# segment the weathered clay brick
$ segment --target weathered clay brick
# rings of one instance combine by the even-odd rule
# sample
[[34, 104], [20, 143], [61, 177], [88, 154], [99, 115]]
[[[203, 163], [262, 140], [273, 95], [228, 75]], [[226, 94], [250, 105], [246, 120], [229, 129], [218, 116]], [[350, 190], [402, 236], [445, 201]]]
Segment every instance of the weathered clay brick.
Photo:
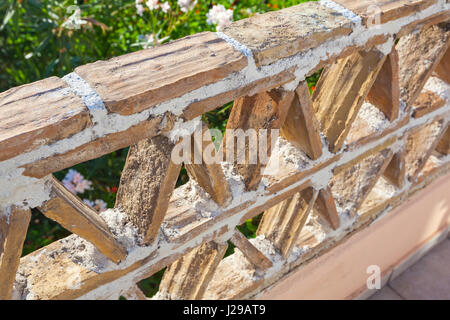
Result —
[[338, 3], [350, 10], [361, 16], [364, 25], [375, 24], [375, 19], [374, 21], [375, 14], [379, 13], [380, 23], [382, 24], [423, 10], [436, 3], [438, 0], [363, 0], [334, 0]]
[[11, 297], [13, 286], [16, 276], [16, 272], [19, 266], [20, 258], [21, 257], [23, 244], [27, 233], [28, 225], [30, 221], [31, 215], [30, 209], [24, 209], [13, 206], [9, 210], [9, 212], [0, 212], [0, 300], [10, 299]]
[[127, 252], [125, 248], [116, 240], [106, 224], [96, 211], [91, 208], [87, 205], [79, 198], [68, 190], [54, 177], [52, 177], [52, 191], [51, 198], [43, 203], [39, 208], [42, 213], [49, 218], [54, 220], [70, 231], [80, 236], [94, 244], [100, 251], [113, 261], [117, 263], [125, 259]]
[[262, 171], [267, 163], [264, 163], [261, 158], [261, 150], [258, 151], [257, 159], [251, 163], [250, 154], [250, 150], [255, 150], [255, 144], [256, 140], [260, 144], [261, 130], [267, 130], [267, 157], [270, 157], [272, 149], [272, 129], [280, 129], [284, 122], [294, 99], [295, 93], [291, 91], [284, 90], [280, 88], [254, 95], [240, 98], [234, 102], [233, 108], [227, 123], [227, 130], [231, 129], [236, 130], [241, 129], [245, 131], [252, 129], [255, 133], [255, 141], [245, 142], [245, 146], [239, 146], [234, 142], [234, 149], [231, 148], [232, 144], [227, 144], [233, 141], [234, 137], [226, 135], [224, 141], [224, 153], [234, 153], [233, 157], [234, 163], [239, 173], [243, 177], [247, 190], [256, 190], [262, 178]]
[[317, 88], [313, 95], [313, 103], [315, 111], [321, 125], [321, 130], [328, 139], [330, 145], [329, 148], [331, 152], [337, 152], [343, 145], [349, 131], [362, 105], [387, 57], [380, 51], [374, 49], [369, 51], [359, 51], [343, 59], [339, 60], [324, 70], [317, 84]]
[[417, 99], [414, 103], [413, 108], [413, 117], [417, 118], [421, 117], [435, 110], [444, 106], [445, 102], [440, 96], [433, 92], [428, 90], [426, 90], [421, 92]]
[[394, 47], [392, 51], [387, 57], [372, 87], [367, 96], [367, 100], [381, 110], [392, 123], [397, 117], [399, 112], [400, 96], [400, 92], [398, 76], [399, 69], [398, 60], [398, 55], [397, 51]]
[[260, 251], [248, 240], [244, 234], [243, 234], [236, 228], [232, 237], [230, 240], [238, 249], [242, 251], [247, 258], [256, 268], [265, 269], [272, 267], [272, 262]]
[[447, 127], [446, 131], [441, 139], [438, 144], [436, 150], [441, 153], [446, 155], [449, 154], [450, 154], [450, 127]]
[[[185, 164], [185, 167], [190, 177], [194, 178], [197, 182], [214, 200], [219, 206], [226, 206], [231, 201], [232, 195], [221, 166], [220, 163], [208, 163], [212, 160], [208, 158], [209, 156], [214, 157], [217, 151], [214, 146], [211, 135], [207, 126], [202, 122], [201, 138], [202, 140], [195, 139], [195, 135], [192, 136], [192, 142], [191, 149], [192, 147], [191, 164]], [[196, 156], [202, 163], [196, 163]], [[206, 141], [202, 141], [204, 137]]]
[[10, 158], [20, 154], [68, 137], [81, 131], [88, 126], [92, 126], [88, 110], [81, 99], [72, 93], [64, 81], [56, 77], [51, 77], [33, 83], [10, 89], [0, 94], [0, 161]]
[[309, 91], [306, 82], [301, 82], [296, 90], [296, 94], [294, 98], [285, 121], [281, 129], [281, 135], [286, 139], [304, 151], [310, 158], [314, 160], [318, 158], [322, 155], [322, 144], [320, 136], [319, 125], [318, 121], [315, 116]]
[[110, 134], [87, 143], [68, 151], [50, 156], [25, 165], [23, 166], [24, 170], [24, 175], [39, 178], [41, 178], [49, 174], [69, 167], [82, 162], [94, 159], [119, 149], [127, 147], [143, 139], [152, 137], [158, 132], [162, 117], [156, 117], [148, 119], [128, 128], [127, 130]]
[[385, 178], [395, 185], [399, 188], [403, 187], [405, 180], [406, 169], [405, 162], [405, 152], [402, 150], [395, 154], [383, 174]]
[[180, 172], [181, 163], [176, 163], [171, 160], [172, 151], [175, 145], [170, 139], [162, 135], [144, 140], [130, 147], [127, 159], [121, 178], [119, 189], [117, 193], [116, 206], [125, 212], [138, 230], [143, 238], [145, 243], [149, 244], [154, 241], [158, 233], [169, 204], [169, 200], [175, 187], [176, 182]]
[[337, 210], [335, 202], [333, 198], [331, 190], [329, 186], [328, 186], [320, 191], [314, 206], [315, 211], [327, 221], [335, 231], [340, 225], [340, 219]]
[[407, 139], [405, 155], [406, 173], [409, 180], [412, 181], [416, 178], [428, 159], [431, 153], [438, 143], [443, 133], [443, 120], [439, 121], [436, 121], [418, 128], [414, 128], [408, 135]]
[[165, 272], [160, 285], [160, 294], [169, 296], [172, 299], [201, 299], [208, 285], [212, 278], [217, 267], [222, 259], [228, 244], [218, 243], [213, 241], [204, 244], [188, 253], [169, 267]]
[[376, 182], [388, 164], [392, 156], [392, 152], [388, 149], [385, 149], [376, 153], [371, 153], [354, 165], [338, 172], [333, 172], [335, 173], [330, 183], [331, 190], [337, 206], [340, 212], [345, 212], [351, 215], [355, 215], [363, 202], [374, 186]]
[[262, 219], [257, 231], [257, 233], [265, 236], [265, 238], [270, 240], [273, 244], [282, 254], [285, 259], [292, 249], [305, 223], [307, 218], [313, 207], [317, 195], [314, 195], [311, 191], [312, 188], [308, 188], [281, 202], [268, 210], [265, 211]]
[[437, 67], [435, 71], [438, 77], [439, 77], [448, 83], [450, 83], [450, 49], [447, 49], [447, 50], [441, 61]]
[[400, 93], [400, 98], [406, 103], [408, 108], [411, 108], [413, 104], [421, 92], [423, 87], [435, 69], [450, 44], [450, 27], [447, 23], [424, 28], [419, 31], [401, 38], [396, 46], [399, 56], [399, 71]]
[[234, 72], [243, 69], [247, 64], [247, 58], [229, 44], [213, 33], [205, 32], [183, 38], [155, 48], [147, 49], [117, 57], [107, 61], [100, 61], [76, 68], [75, 72], [88, 82], [101, 97], [109, 111], [124, 114], [136, 113], [206, 85], [219, 81]]
[[285, 58], [317, 46], [329, 40], [352, 33], [351, 22], [341, 14], [317, 3], [313, 2], [309, 2], [277, 11], [253, 16], [250, 18], [237, 21], [230, 26], [224, 29], [224, 33], [246, 46], [252, 51], [257, 65], [265, 65], [270, 64], [282, 58]]

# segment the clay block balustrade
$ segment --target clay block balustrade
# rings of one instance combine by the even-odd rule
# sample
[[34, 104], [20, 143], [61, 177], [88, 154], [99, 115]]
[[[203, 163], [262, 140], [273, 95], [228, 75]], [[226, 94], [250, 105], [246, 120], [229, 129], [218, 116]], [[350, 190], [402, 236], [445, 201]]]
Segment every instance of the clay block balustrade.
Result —
[[[347, 236], [365, 228], [384, 212], [393, 208], [450, 168], [450, 96], [449, 69], [450, 3], [442, 0], [369, 1], [378, 8], [375, 17], [366, 2], [353, 0], [311, 2], [235, 22], [220, 33], [204, 32], [149, 49], [78, 67], [72, 74], [61, 79], [52, 77], [0, 93], [0, 299], [119, 299], [147, 299], [137, 284], [166, 267], [156, 299], [215, 299], [252, 298], [284, 275], [338, 245]], [[99, 214], [84, 204], [53, 177], [53, 173], [125, 147], [130, 147], [120, 183], [115, 207]], [[255, 164], [246, 157], [255, 146], [247, 144], [240, 148], [228, 148], [227, 139], [216, 149], [201, 115], [234, 100], [227, 129], [280, 131], [276, 141], [268, 140], [267, 163], [258, 156]], [[32, 207], [37, 209], [75, 234], [20, 258]], [[174, 158], [174, 153], [185, 138], [192, 149], [184, 164], [191, 180], [181, 187], [175, 187], [182, 164]], [[262, 215], [256, 239], [248, 239], [236, 228], [244, 222]], [[205, 151], [245, 157], [243, 161], [206, 162]], [[305, 78], [323, 69], [314, 94], [310, 94]], [[234, 253], [224, 258], [228, 240], [235, 245]], [[195, 127], [204, 138], [202, 145], [194, 139]]]

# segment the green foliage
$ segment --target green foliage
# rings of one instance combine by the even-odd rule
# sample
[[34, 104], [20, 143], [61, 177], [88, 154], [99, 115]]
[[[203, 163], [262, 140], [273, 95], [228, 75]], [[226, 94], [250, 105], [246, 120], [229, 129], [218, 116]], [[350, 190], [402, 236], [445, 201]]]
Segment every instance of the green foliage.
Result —
[[159, 285], [166, 269], [166, 268], [163, 269], [154, 274], [150, 277], [141, 281], [138, 285], [139, 287], [144, 293], [147, 297], [151, 297], [155, 295], [159, 289]]
[[26, 240], [24, 244], [23, 251], [22, 255], [26, 255], [57, 240], [65, 237], [71, 234], [57, 223], [49, 219], [44, 216], [37, 210], [33, 208], [30, 224], [27, 235]]
[[[72, 71], [77, 66], [101, 59], [105, 59], [141, 49], [148, 45], [158, 44], [158, 39], [164, 39], [164, 42], [207, 30], [215, 31], [215, 26], [206, 23], [206, 14], [213, 4], [222, 4], [227, 8], [232, 8], [235, 21], [253, 14], [273, 10], [300, 3], [306, 0], [265, 1], [249, 0], [199, 1], [192, 11], [185, 13], [180, 10], [176, 0], [168, 0], [172, 8], [167, 14], [160, 10], [146, 10], [141, 17], [137, 13], [134, 0], [74, 0], [0, 0], [0, 82], [0, 91], [51, 76], [62, 76]], [[82, 23], [76, 28], [69, 28], [70, 17], [79, 17]], [[149, 44], [142, 40], [147, 35], [153, 35], [155, 40]], [[81, 11], [75, 10], [75, 4]]]

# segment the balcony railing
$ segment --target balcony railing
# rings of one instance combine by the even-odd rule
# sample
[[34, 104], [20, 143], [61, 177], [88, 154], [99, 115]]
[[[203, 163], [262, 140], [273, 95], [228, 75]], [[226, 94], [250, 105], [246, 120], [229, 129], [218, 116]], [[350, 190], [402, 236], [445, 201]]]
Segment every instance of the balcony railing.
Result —
[[[307, 3], [237, 21], [220, 33], [200, 33], [161, 46], [82, 66], [63, 78], [53, 77], [0, 92], [0, 299], [117, 299], [121, 296], [131, 299], [146, 299], [136, 284], [167, 266], [156, 299], [214, 299], [251, 298], [294, 269], [337, 245], [351, 234], [361, 230], [449, 169], [450, 160], [449, 97], [450, 70], [449, 35], [450, 4], [444, 0], [424, 0], [376, 1], [337, 0]], [[130, 150], [122, 175], [115, 208], [98, 214], [65, 188], [52, 173], [129, 146]], [[281, 133], [276, 141], [267, 141], [269, 161], [255, 160], [207, 162], [204, 150], [214, 142], [207, 138], [200, 147], [191, 135], [209, 133], [200, 116], [231, 101], [235, 101], [226, 128]], [[37, 209], [75, 234], [20, 258], [32, 207]], [[174, 152], [186, 138], [193, 139], [192, 159], [198, 151], [201, 162], [185, 163], [191, 179], [186, 185], [174, 188], [182, 163], [174, 160]], [[263, 212], [256, 239], [248, 239], [235, 227]], [[310, 95], [305, 78], [324, 68], [314, 93]], [[237, 247], [233, 254], [223, 258], [229, 240]], [[254, 146], [247, 144], [243, 150], [249, 153]], [[232, 148], [224, 154], [243, 152]], [[257, 135], [258, 146], [263, 139]]]

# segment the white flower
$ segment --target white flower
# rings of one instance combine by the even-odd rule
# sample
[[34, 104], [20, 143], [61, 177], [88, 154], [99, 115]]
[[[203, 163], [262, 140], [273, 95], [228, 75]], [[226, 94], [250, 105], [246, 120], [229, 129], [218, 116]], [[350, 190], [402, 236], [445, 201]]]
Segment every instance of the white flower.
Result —
[[197, 2], [197, 0], [194, 1], [190, 0], [178, 0], [177, 2], [180, 7], [180, 10], [185, 13], [193, 9]]
[[153, 34], [148, 34], [150, 35], [140, 35], [139, 37], [140, 43], [144, 49], [146, 49], [154, 46], [155, 42]]
[[170, 9], [171, 8], [169, 2], [165, 2], [161, 4], [161, 10], [165, 13], [167, 13]]
[[207, 17], [207, 23], [216, 25], [217, 27], [216, 26], [217, 31], [220, 31], [227, 26], [230, 25], [233, 20], [233, 11], [230, 9], [227, 10], [223, 5], [214, 5], [209, 11], [206, 15]]
[[148, 0], [146, 3], [147, 7], [151, 10], [154, 10], [159, 8], [159, 5], [158, 0]]
[[139, 4], [136, 4], [136, 7], [137, 13], [140, 17], [141, 16], [143, 15], [144, 11], [145, 10], [143, 5]]
[[87, 22], [82, 19], [81, 16], [81, 10], [79, 7], [75, 6], [71, 6], [68, 8], [68, 12], [74, 12], [71, 16], [67, 18], [67, 19], [61, 26], [67, 29], [73, 30], [76, 29], [80, 29], [80, 26], [87, 23]]
[[169, 39], [169, 37], [167, 36], [161, 39], [159, 39], [157, 35], [156, 38], [153, 34], [150, 34], [146, 35], [139, 35], [139, 41], [131, 46], [141, 46], [145, 49], [158, 45]]

